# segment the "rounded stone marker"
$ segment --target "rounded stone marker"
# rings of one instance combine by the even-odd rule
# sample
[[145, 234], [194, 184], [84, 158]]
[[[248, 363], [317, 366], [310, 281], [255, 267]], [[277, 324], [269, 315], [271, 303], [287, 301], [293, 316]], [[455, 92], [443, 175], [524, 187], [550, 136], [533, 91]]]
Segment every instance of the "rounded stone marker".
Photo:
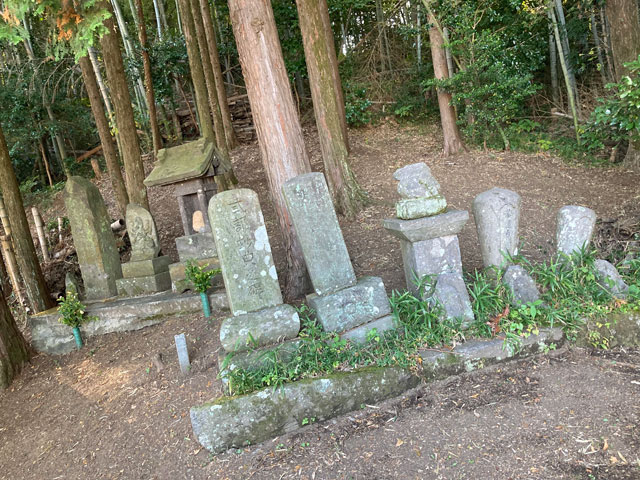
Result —
[[592, 210], [586, 207], [570, 205], [562, 207], [558, 212], [557, 219], [557, 228], [556, 237], [558, 253], [562, 253], [568, 255], [580, 251], [583, 247], [587, 247], [591, 240], [595, 225], [596, 219], [596, 213]]

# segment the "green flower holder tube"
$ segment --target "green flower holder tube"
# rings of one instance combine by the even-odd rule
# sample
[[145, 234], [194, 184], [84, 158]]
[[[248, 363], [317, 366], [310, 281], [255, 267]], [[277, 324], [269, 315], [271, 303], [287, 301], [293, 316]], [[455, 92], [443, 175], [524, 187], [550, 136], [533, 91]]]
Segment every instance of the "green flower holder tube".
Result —
[[83, 342], [81, 334], [80, 329], [79, 327], [74, 327], [73, 329], [73, 333], [76, 345], [78, 350], [82, 348], [83, 346]]
[[211, 315], [210, 304], [208, 295], [205, 293], [200, 293], [201, 300], [203, 308], [205, 318], [209, 318]]

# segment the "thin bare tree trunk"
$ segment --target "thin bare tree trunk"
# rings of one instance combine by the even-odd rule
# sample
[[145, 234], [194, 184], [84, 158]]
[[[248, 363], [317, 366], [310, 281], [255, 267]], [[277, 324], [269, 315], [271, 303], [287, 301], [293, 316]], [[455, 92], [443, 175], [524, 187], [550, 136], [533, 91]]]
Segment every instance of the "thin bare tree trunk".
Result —
[[570, 85], [573, 92], [574, 103], [575, 111], [579, 120], [581, 113], [579, 94], [570, 55], [570, 47], [566, 27], [566, 23], [563, 9], [562, 0], [554, 0], [555, 14], [555, 27], [558, 28], [561, 44], [558, 45], [558, 51], [563, 57], [564, 70]]
[[[130, 97], [118, 38], [115, 29], [113, 16], [103, 22], [109, 32], [100, 38], [107, 77], [109, 82], [122, 149], [122, 157], [125, 169], [127, 191], [130, 202], [140, 205], [148, 210], [149, 206], [146, 188], [143, 182], [145, 176], [138, 136]], [[103, 2], [103, 7], [108, 8], [108, 2]]]
[[43, 143], [42, 138], [39, 138], [39, 145], [40, 151], [42, 158], [42, 162], [44, 166], [49, 184], [50, 187], [53, 187], [53, 181], [50, 170], [49, 164], [46, 153], [46, 150]]
[[119, 208], [121, 215], [124, 216], [126, 212], [126, 206], [130, 202], [111, 135], [109, 126], [103, 105], [100, 99], [99, 89], [90, 60], [87, 56], [79, 58], [79, 64], [81, 68], [85, 85], [94, 119], [100, 139], [109, 175]]
[[28, 346], [22, 334], [17, 326], [4, 297], [0, 295], [0, 389], [4, 389], [8, 387], [12, 381], [20, 372], [24, 364], [28, 361], [30, 356]]
[[232, 24], [258, 138], [263, 164], [266, 171], [272, 197], [282, 232], [287, 260], [287, 269], [285, 279], [285, 296], [289, 299], [301, 297], [307, 291], [307, 276], [301, 249], [290, 219], [281, 190], [283, 183], [292, 178], [311, 171], [309, 160], [303, 139], [301, 127], [292, 96], [270, 0], [229, 0], [229, 7]]
[[549, 35], [549, 47], [550, 67], [550, 71], [552, 94], [552, 102], [555, 108], [561, 107], [560, 102], [559, 90], [558, 85], [557, 62], [557, 55], [555, 38], [553, 29], [550, 24]]
[[594, 11], [592, 10], [590, 13], [590, 18], [592, 34], [594, 42], [596, 49], [599, 66], [599, 70], [602, 78], [603, 85], [605, 85], [610, 81], [607, 77], [607, 72], [604, 60], [601, 43], [599, 38], [596, 20]]
[[297, 0], [299, 16], [316, 122], [319, 135], [326, 176], [336, 210], [345, 215], [352, 216], [360, 209], [366, 198], [349, 164], [349, 144], [342, 88], [339, 75], [333, 35], [330, 22], [327, 0]]
[[42, 218], [36, 206], [32, 206], [32, 215], [34, 220], [34, 224], [36, 228], [37, 235], [44, 261], [49, 263], [50, 257], [48, 251], [48, 247], [44, 230], [44, 223]]

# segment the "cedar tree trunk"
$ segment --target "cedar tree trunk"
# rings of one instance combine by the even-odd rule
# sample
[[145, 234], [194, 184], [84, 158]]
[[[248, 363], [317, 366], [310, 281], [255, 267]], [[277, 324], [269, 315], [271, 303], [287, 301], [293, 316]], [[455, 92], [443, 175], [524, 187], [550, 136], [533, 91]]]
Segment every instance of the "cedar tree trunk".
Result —
[[337, 59], [327, 4], [327, 0], [297, 0], [300, 26], [302, 34], [316, 121], [327, 181], [337, 211], [348, 216], [355, 215], [366, 198], [349, 164], [349, 146], [342, 88], [338, 70]]
[[11, 313], [4, 297], [0, 294], [0, 389], [7, 388], [13, 379], [21, 370], [24, 363], [29, 360], [29, 351], [28, 346], [22, 334], [18, 328]]
[[282, 231], [288, 266], [285, 278], [285, 296], [289, 299], [298, 298], [306, 292], [307, 276], [302, 253], [285, 204], [281, 189], [284, 182], [294, 177], [311, 171], [310, 165], [303, 139], [301, 127], [290, 88], [270, 0], [229, 0], [230, 15], [258, 138], [263, 163], [268, 179], [271, 195]]

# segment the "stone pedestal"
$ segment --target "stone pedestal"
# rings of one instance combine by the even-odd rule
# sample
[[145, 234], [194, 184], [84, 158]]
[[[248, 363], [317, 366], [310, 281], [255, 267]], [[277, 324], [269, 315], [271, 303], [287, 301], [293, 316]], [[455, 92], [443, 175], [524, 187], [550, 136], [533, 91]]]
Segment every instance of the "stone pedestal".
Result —
[[[194, 261], [199, 266], [207, 266], [206, 270], [216, 269], [220, 267], [215, 243], [212, 233], [208, 232], [191, 234], [176, 238], [175, 241], [180, 262], [172, 264], [169, 268], [171, 279], [171, 287], [174, 292], [181, 293], [187, 290], [193, 289], [193, 285], [186, 278], [185, 271], [188, 260]], [[222, 286], [222, 281], [221, 276], [217, 275], [212, 278], [211, 287]], [[209, 225], [208, 214], [207, 217], [207, 225]]]

